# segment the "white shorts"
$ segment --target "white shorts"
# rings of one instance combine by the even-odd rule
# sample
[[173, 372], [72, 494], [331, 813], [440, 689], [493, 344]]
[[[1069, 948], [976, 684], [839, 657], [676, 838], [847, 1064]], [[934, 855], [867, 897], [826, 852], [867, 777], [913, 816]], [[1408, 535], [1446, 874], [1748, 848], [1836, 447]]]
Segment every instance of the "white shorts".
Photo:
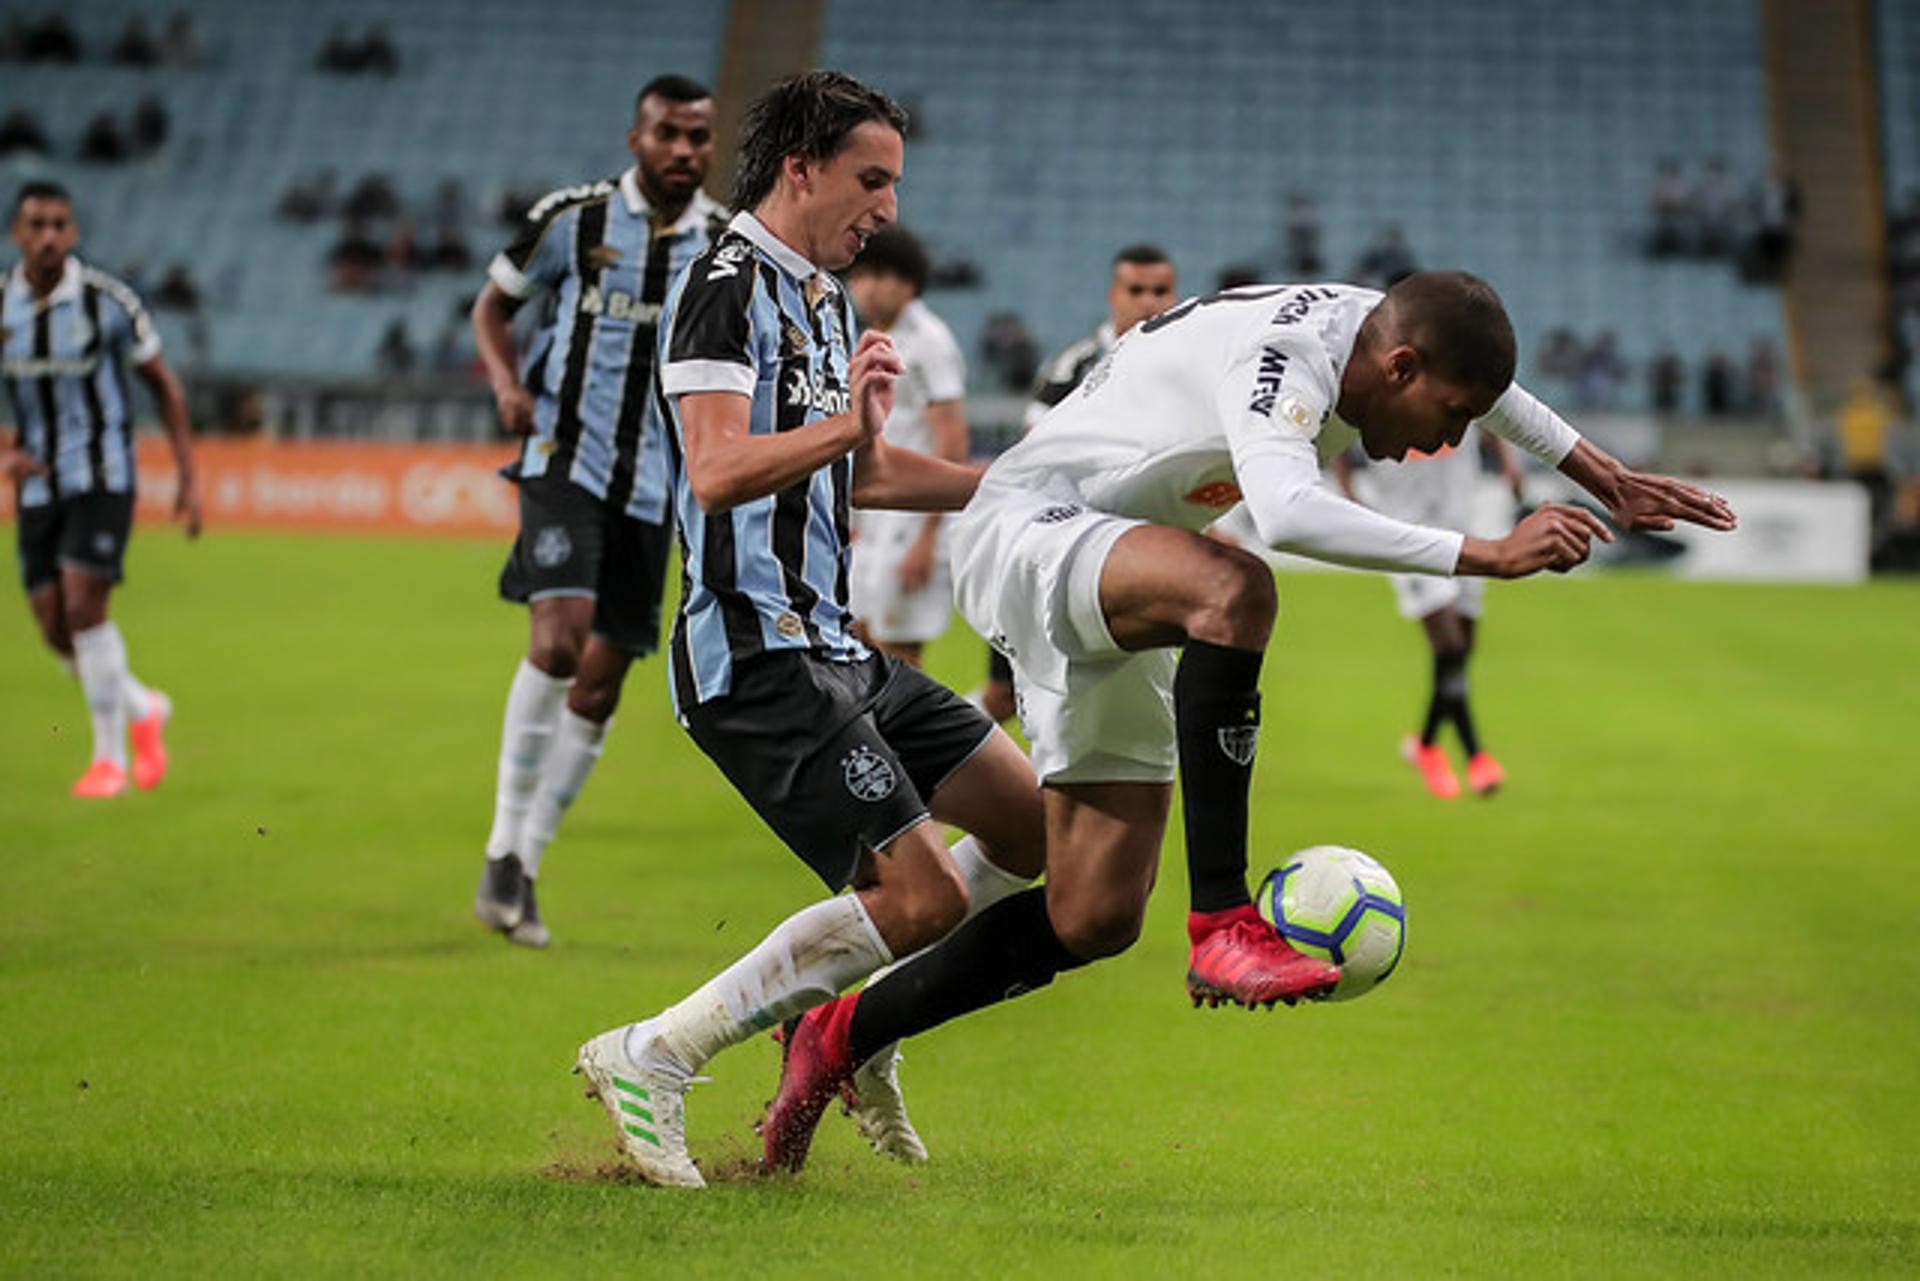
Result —
[[944, 546], [936, 552], [932, 575], [923, 587], [910, 593], [901, 589], [899, 568], [927, 519], [924, 513], [869, 510], [856, 513], [856, 537], [852, 548], [849, 575], [850, 606], [855, 617], [863, 622], [873, 640], [895, 643], [923, 643], [937, 638], [948, 628], [953, 610], [952, 581]]
[[1050, 782], [1171, 782], [1177, 758], [1172, 689], [1177, 653], [1169, 647], [1135, 653], [1120, 650], [1109, 632], [1098, 599], [1103, 562], [1121, 535], [1146, 522], [1093, 510], [1070, 498], [984, 485], [955, 521], [952, 542], [956, 602], [967, 621], [1011, 661], [1020, 716], [1040, 779]]
[[1454, 608], [1467, 617], [1476, 619], [1481, 615], [1485, 580], [1478, 577], [1445, 577], [1416, 574], [1391, 574], [1389, 578], [1394, 591], [1399, 612], [1406, 619], [1417, 621], [1448, 607]]

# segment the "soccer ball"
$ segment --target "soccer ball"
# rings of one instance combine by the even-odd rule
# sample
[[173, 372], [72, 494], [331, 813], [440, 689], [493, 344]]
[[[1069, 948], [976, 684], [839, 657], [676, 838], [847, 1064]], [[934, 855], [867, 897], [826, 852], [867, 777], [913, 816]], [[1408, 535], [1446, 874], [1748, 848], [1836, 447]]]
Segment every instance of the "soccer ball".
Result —
[[1405, 944], [1405, 908], [1402, 893], [1387, 869], [1368, 855], [1344, 846], [1320, 845], [1298, 851], [1264, 877], [1255, 900], [1261, 913], [1297, 950], [1340, 964], [1343, 975], [1327, 999], [1344, 1000], [1360, 996], [1387, 979], [1399, 962]]

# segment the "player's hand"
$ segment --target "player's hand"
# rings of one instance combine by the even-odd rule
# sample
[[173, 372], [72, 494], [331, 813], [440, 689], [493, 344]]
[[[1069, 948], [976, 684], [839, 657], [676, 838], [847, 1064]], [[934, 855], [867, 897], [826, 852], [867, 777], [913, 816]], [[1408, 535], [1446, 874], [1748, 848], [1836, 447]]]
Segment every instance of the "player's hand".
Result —
[[898, 568], [898, 576], [902, 591], [908, 593], [917, 592], [931, 581], [935, 566], [935, 539], [923, 537], [915, 540], [909, 547]]
[[509, 432], [518, 436], [530, 435], [534, 426], [534, 398], [523, 386], [515, 383], [503, 386], [496, 386], [493, 391], [500, 420]]
[[23, 449], [10, 449], [0, 448], [0, 475], [4, 475], [8, 480], [18, 482], [32, 476], [45, 474], [48, 470], [45, 464]]
[[1567, 572], [1588, 560], [1593, 537], [1610, 542], [1614, 537], [1601, 520], [1587, 509], [1564, 504], [1545, 504], [1521, 521], [1509, 535], [1497, 540], [1468, 539], [1463, 545], [1457, 572], [1500, 578], [1519, 578], [1544, 570]]
[[178, 485], [173, 515], [181, 524], [189, 539], [197, 539], [203, 530], [203, 512], [196, 478], [188, 474]]
[[1729, 531], [1737, 526], [1737, 518], [1724, 498], [1683, 481], [1657, 474], [1622, 470], [1614, 479], [1615, 491], [1609, 505], [1609, 515], [1620, 528], [1630, 531], [1658, 532], [1672, 529], [1676, 521], [1683, 521], [1717, 531]]
[[896, 381], [904, 372], [904, 365], [889, 338], [884, 334], [869, 330], [862, 337], [850, 364], [850, 376], [853, 408], [860, 431], [859, 444], [863, 444], [879, 435], [893, 407]]

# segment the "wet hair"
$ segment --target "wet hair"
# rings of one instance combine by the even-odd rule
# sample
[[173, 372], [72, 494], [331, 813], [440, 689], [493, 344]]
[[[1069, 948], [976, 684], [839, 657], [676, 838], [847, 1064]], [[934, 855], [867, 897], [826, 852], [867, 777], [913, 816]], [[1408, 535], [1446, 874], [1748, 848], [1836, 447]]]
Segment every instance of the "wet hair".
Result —
[[677, 74], [666, 74], [655, 77], [641, 88], [635, 99], [635, 119], [639, 119], [642, 104], [648, 97], [658, 97], [669, 102], [682, 103], [701, 101], [712, 97], [711, 91], [704, 85], [688, 77]]
[[65, 188], [54, 182], [43, 180], [32, 180], [23, 184], [18, 191], [12, 208], [16, 217], [27, 201], [35, 199], [50, 199], [72, 204], [71, 196]]
[[1513, 382], [1517, 360], [1517, 344], [1511, 323], [1498, 293], [1482, 279], [1464, 271], [1424, 271], [1411, 274], [1392, 286], [1386, 294], [1398, 340], [1414, 347], [1438, 375], [1470, 387], [1501, 393]]
[[797, 154], [818, 163], [839, 154], [854, 130], [868, 121], [880, 121], [905, 137], [908, 121], [906, 111], [885, 95], [840, 71], [816, 70], [789, 77], [774, 84], [748, 105], [742, 122], [736, 171], [730, 203], [734, 209], [751, 211], [772, 192], [785, 158]]
[[1122, 263], [1141, 265], [1171, 264], [1171, 260], [1168, 254], [1156, 245], [1145, 243], [1140, 243], [1124, 247], [1115, 254], [1112, 265], [1117, 268]]
[[924, 291], [930, 272], [929, 256], [918, 238], [901, 226], [890, 225], [881, 228], [868, 238], [847, 269], [849, 275], [863, 271], [895, 275], [906, 280], [917, 295]]

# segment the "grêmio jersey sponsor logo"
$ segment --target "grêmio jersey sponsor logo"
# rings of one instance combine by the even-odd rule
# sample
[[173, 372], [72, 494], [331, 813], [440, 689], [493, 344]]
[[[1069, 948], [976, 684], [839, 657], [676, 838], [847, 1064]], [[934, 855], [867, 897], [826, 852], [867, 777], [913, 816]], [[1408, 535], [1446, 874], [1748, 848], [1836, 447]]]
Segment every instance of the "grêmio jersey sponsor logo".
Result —
[[851, 404], [850, 394], [846, 389], [832, 385], [817, 374], [811, 376], [804, 369], [794, 368], [788, 374], [786, 388], [786, 403], [790, 406], [804, 406], [824, 416], [832, 416], [848, 412]]
[[602, 290], [599, 285], [588, 287], [581, 297], [577, 308], [581, 314], [613, 320], [621, 320], [644, 324], [656, 324], [662, 310], [661, 304], [642, 300], [623, 290]]

